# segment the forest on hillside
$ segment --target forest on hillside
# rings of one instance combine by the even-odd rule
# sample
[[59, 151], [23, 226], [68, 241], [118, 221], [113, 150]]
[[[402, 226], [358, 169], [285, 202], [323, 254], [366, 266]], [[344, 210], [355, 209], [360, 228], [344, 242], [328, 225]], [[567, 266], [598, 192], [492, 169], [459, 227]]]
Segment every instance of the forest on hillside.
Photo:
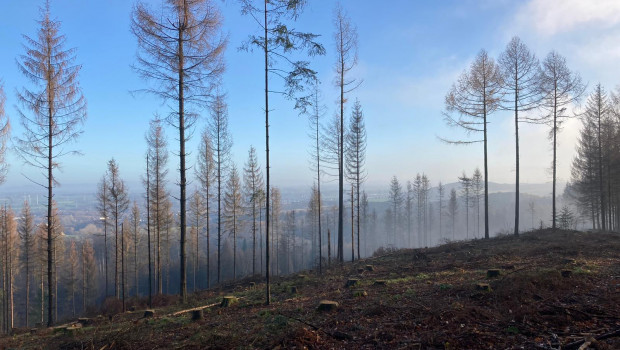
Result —
[[[139, 47], [132, 69], [145, 83], [140, 92], [154, 96], [165, 106], [159, 115], [144, 122], [146, 154], [136, 154], [134, 161], [144, 169], [139, 198], [131, 198], [120, 167], [112, 154], [96, 188], [96, 211], [88, 234], [65, 234], [62, 211], [56, 201], [57, 175], [65, 159], [79, 155], [81, 129], [87, 117], [87, 99], [80, 86], [80, 49], [67, 47], [61, 21], [54, 18], [48, 1], [42, 7], [37, 26], [23, 36], [23, 53], [16, 58], [17, 68], [30, 82], [15, 92], [18, 103], [16, 116], [7, 112], [5, 93], [0, 82], [0, 183], [8, 169], [7, 152], [12, 152], [41, 175], [32, 181], [45, 189], [45, 202], [33, 207], [27, 200], [17, 208], [0, 207], [0, 326], [8, 334], [16, 327], [41, 326], [113, 306], [125, 311], [129, 298], [148, 298], [149, 306], [158, 295], [178, 294], [183, 304], [192, 292], [218, 287], [248, 276], [265, 278], [265, 303], [270, 304], [270, 278], [310, 269], [320, 272], [327, 267], [403, 248], [431, 247], [451, 241], [489, 238], [500, 233], [517, 235], [535, 228], [618, 231], [620, 218], [620, 91], [586, 85], [561, 54], [552, 50], [541, 59], [515, 36], [497, 58], [482, 49], [445, 94], [444, 117], [447, 126], [462, 131], [463, 139], [439, 138], [443, 143], [480, 148], [481, 167], [464, 170], [450, 185], [434, 181], [422, 172], [386, 184], [387, 200], [370, 199], [364, 184], [370, 171], [365, 160], [370, 148], [365, 119], [382, 117], [364, 113], [364, 102], [355, 95], [363, 85], [363, 77], [351, 74], [358, 63], [358, 33], [344, 6], [334, 7], [332, 38], [294, 28], [307, 2], [298, 0], [238, 1], [239, 11], [257, 26], [244, 43], [229, 43], [222, 29], [222, 16], [213, 0], [166, 0], [159, 6], [137, 0], [131, 14], [130, 32]], [[249, 147], [244, 164], [236, 164], [230, 155], [234, 137], [229, 129], [228, 94], [222, 75], [226, 68], [224, 54], [232, 46], [262, 55], [256, 66], [264, 75], [265, 144]], [[304, 208], [291, 208], [270, 176], [270, 118], [274, 112], [269, 105], [272, 96], [285, 96], [292, 111], [308, 119], [307, 136], [310, 147], [306, 151], [313, 179]], [[552, 149], [550, 199], [520, 192], [519, 127], [526, 123], [547, 129]], [[509, 193], [489, 192], [488, 119], [502, 110], [513, 115], [515, 151], [515, 188]], [[568, 118], [578, 118], [582, 123], [569, 183], [563, 191], [557, 184], [557, 136]], [[311, 61], [324, 54], [333, 57], [333, 84], [340, 94], [326, 97]], [[337, 182], [337, 198], [325, 199], [324, 186], [327, 181]], [[324, 101], [337, 98], [337, 109], [330, 118]], [[22, 134], [11, 135], [11, 123], [22, 125]], [[200, 140], [196, 150], [185, 147], [192, 137]], [[265, 150], [265, 164], [259, 164], [258, 150]], [[171, 157], [178, 158], [178, 170], [169, 164]], [[199, 128], [202, 115], [207, 125]]]

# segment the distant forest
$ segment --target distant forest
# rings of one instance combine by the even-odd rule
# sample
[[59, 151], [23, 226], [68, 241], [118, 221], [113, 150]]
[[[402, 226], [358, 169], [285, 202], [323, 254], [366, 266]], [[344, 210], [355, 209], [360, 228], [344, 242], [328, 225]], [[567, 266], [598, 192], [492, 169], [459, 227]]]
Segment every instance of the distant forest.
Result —
[[[0, 208], [1, 328], [8, 334], [14, 328], [48, 324], [116, 305], [124, 312], [129, 298], [142, 298], [150, 306], [157, 295], [178, 294], [184, 304], [190, 292], [217, 287], [248, 276], [266, 279], [265, 303], [270, 303], [270, 278], [313, 268], [320, 274], [325, 267], [397, 249], [427, 247], [455, 240], [488, 238], [496, 234], [515, 234], [538, 227], [573, 229], [616, 230], [620, 224], [620, 92], [607, 92], [600, 84], [588, 89], [577, 73], [570, 70], [564, 57], [552, 50], [541, 62], [518, 37], [513, 38], [499, 57], [493, 58], [483, 49], [445, 95], [445, 124], [463, 131], [463, 139], [440, 139], [448, 144], [480, 146], [483, 166], [455, 175], [455, 184], [434, 183], [423, 172], [401, 181], [395, 175], [387, 186], [387, 201], [370, 197], [365, 189], [367, 144], [366, 113], [355, 93], [363, 79], [350, 74], [357, 63], [358, 32], [342, 6], [334, 9], [333, 36], [326, 48], [315, 33], [293, 30], [293, 24], [302, 13], [305, 1], [283, 0], [264, 1], [239, 0], [240, 11], [255, 20], [257, 32], [240, 45], [245, 50], [262, 52], [264, 77], [266, 164], [259, 164], [256, 147], [249, 148], [244, 165], [231, 161], [232, 136], [228, 129], [228, 106], [221, 75], [225, 69], [224, 54], [229, 43], [221, 30], [222, 19], [214, 0], [168, 0], [157, 6], [145, 1], [135, 2], [130, 30], [139, 45], [133, 69], [144, 81], [143, 92], [157, 97], [171, 109], [163, 116], [152, 119], [144, 136], [148, 151], [134, 159], [144, 167], [141, 197], [132, 201], [117, 162], [112, 157], [96, 189], [98, 225], [96, 235], [66, 235], [55, 199], [56, 174], [64, 159], [79, 153], [80, 130], [87, 116], [86, 98], [80, 88], [79, 50], [66, 47], [60, 21], [54, 20], [48, 3], [43, 7], [34, 36], [24, 35], [24, 53], [16, 58], [18, 68], [30, 83], [16, 92], [19, 103], [17, 119], [25, 131], [20, 135], [10, 135], [9, 117], [5, 112], [5, 95], [0, 83], [0, 182], [5, 180], [9, 139], [20, 159], [44, 175], [32, 181], [46, 189], [45, 212], [35, 216], [27, 200], [18, 212], [7, 206]], [[288, 208], [277, 185], [270, 183], [269, 150], [270, 96], [284, 95], [296, 112], [308, 118], [309, 164], [314, 178], [305, 208]], [[548, 129], [553, 150], [551, 200], [519, 191], [519, 126], [523, 123], [534, 123]], [[499, 110], [514, 112], [516, 175], [514, 193], [490, 193], [488, 179], [488, 117]], [[563, 193], [558, 193], [556, 170], [557, 136], [567, 118], [580, 118], [582, 126], [570, 179]], [[311, 58], [328, 54], [334, 56], [333, 82], [340, 95], [323, 97]], [[325, 200], [325, 181], [337, 181], [337, 199]], [[338, 112], [327, 118], [323, 100], [338, 99]], [[205, 130], [195, 130], [199, 113], [209, 113]], [[198, 149], [185, 149], [191, 136], [201, 138]], [[169, 156], [179, 157], [180, 169], [169, 169]], [[171, 184], [170, 171], [178, 171], [179, 183]], [[188, 189], [189, 180], [198, 186]], [[168, 136], [166, 126], [175, 132]]]

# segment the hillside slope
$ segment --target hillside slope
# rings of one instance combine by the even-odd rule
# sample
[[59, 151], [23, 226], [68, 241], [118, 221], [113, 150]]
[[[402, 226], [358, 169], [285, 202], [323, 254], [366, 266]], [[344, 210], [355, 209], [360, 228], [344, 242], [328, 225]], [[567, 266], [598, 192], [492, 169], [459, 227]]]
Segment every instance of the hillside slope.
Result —
[[[593, 345], [600, 349], [619, 349], [620, 343], [620, 235], [613, 233], [596, 233], [539, 231], [512, 237], [453, 243], [430, 249], [404, 250], [330, 269], [322, 277], [312, 273], [277, 279], [273, 287], [273, 304], [263, 305], [264, 285], [249, 286], [249, 280], [240, 282], [226, 290], [214, 290], [194, 295], [188, 307], [204, 307], [204, 318], [192, 322], [189, 312], [172, 313], [183, 310], [178, 306], [156, 308], [154, 318], [145, 319], [141, 311], [91, 319], [92, 323], [82, 328], [66, 330], [43, 329], [0, 338], [0, 348], [125, 349], [160, 349], [179, 348], [202, 349], [254, 348], [443, 349], [576, 349], [590, 336], [603, 338]], [[317, 311], [318, 302], [325, 299], [338, 302], [336, 311]], [[230, 307], [219, 307], [223, 294], [240, 298], [238, 303]], [[499, 269], [499, 276], [487, 278], [487, 269]], [[358, 279], [356, 287], [344, 287], [348, 279]], [[477, 290], [480, 283], [487, 284], [490, 290]], [[569, 277], [562, 277], [561, 270], [571, 271]], [[298, 293], [290, 292], [294, 285]]]

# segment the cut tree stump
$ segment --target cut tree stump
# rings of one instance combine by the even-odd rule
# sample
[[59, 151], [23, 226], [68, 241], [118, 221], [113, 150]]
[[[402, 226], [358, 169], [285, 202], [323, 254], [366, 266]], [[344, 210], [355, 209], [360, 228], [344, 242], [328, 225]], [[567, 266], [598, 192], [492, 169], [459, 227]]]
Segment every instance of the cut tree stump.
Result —
[[366, 265], [365, 268], [367, 271], [374, 271], [374, 269], [373, 265]]
[[383, 286], [387, 285], [387, 282], [384, 280], [376, 280], [374, 283], [374, 285], [379, 286]]
[[567, 278], [571, 277], [572, 275], [572, 270], [562, 270], [561, 273], [562, 277]]
[[293, 294], [297, 294], [298, 292], [298, 290], [296, 286], [291, 286], [290, 289], [290, 293]]
[[224, 296], [220, 305], [222, 307], [229, 307], [237, 303], [238, 302], [238, 298], [234, 296]]
[[500, 276], [500, 270], [498, 269], [489, 269], [487, 272], [487, 277], [490, 278], [494, 278]]
[[480, 283], [476, 284], [476, 290], [483, 291], [491, 291], [491, 288], [489, 284], [483, 283]]
[[351, 278], [349, 279], [348, 279], [345, 285], [345, 287], [350, 287], [355, 286], [359, 284], [359, 279]]
[[321, 300], [317, 309], [319, 311], [333, 311], [337, 309], [339, 305], [337, 302], [333, 301], [326, 300]]
[[368, 294], [365, 290], [359, 289], [357, 290], [353, 290], [353, 296], [356, 297], [364, 297], [368, 296]]
[[146, 318], [150, 318], [154, 317], [155, 313], [155, 311], [150, 309], [147, 309], [146, 311], [145, 309], [144, 316], [142, 317]]
[[190, 318], [194, 321], [197, 321], [203, 319], [204, 314], [202, 309], [197, 309], [199, 310], [193, 310], [191, 313], [192, 317]]

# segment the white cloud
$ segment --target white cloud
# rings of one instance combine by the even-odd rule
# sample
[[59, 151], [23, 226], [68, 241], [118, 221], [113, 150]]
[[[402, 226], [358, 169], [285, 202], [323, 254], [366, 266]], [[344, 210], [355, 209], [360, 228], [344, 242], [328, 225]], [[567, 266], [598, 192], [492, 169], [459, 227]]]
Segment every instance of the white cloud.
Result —
[[539, 35], [546, 36], [551, 36], [592, 24], [599, 26], [603, 26], [610, 27], [620, 23], [620, 1], [616, 0], [533, 0], [521, 8], [515, 17], [516, 27], [525, 28], [533, 28]]

